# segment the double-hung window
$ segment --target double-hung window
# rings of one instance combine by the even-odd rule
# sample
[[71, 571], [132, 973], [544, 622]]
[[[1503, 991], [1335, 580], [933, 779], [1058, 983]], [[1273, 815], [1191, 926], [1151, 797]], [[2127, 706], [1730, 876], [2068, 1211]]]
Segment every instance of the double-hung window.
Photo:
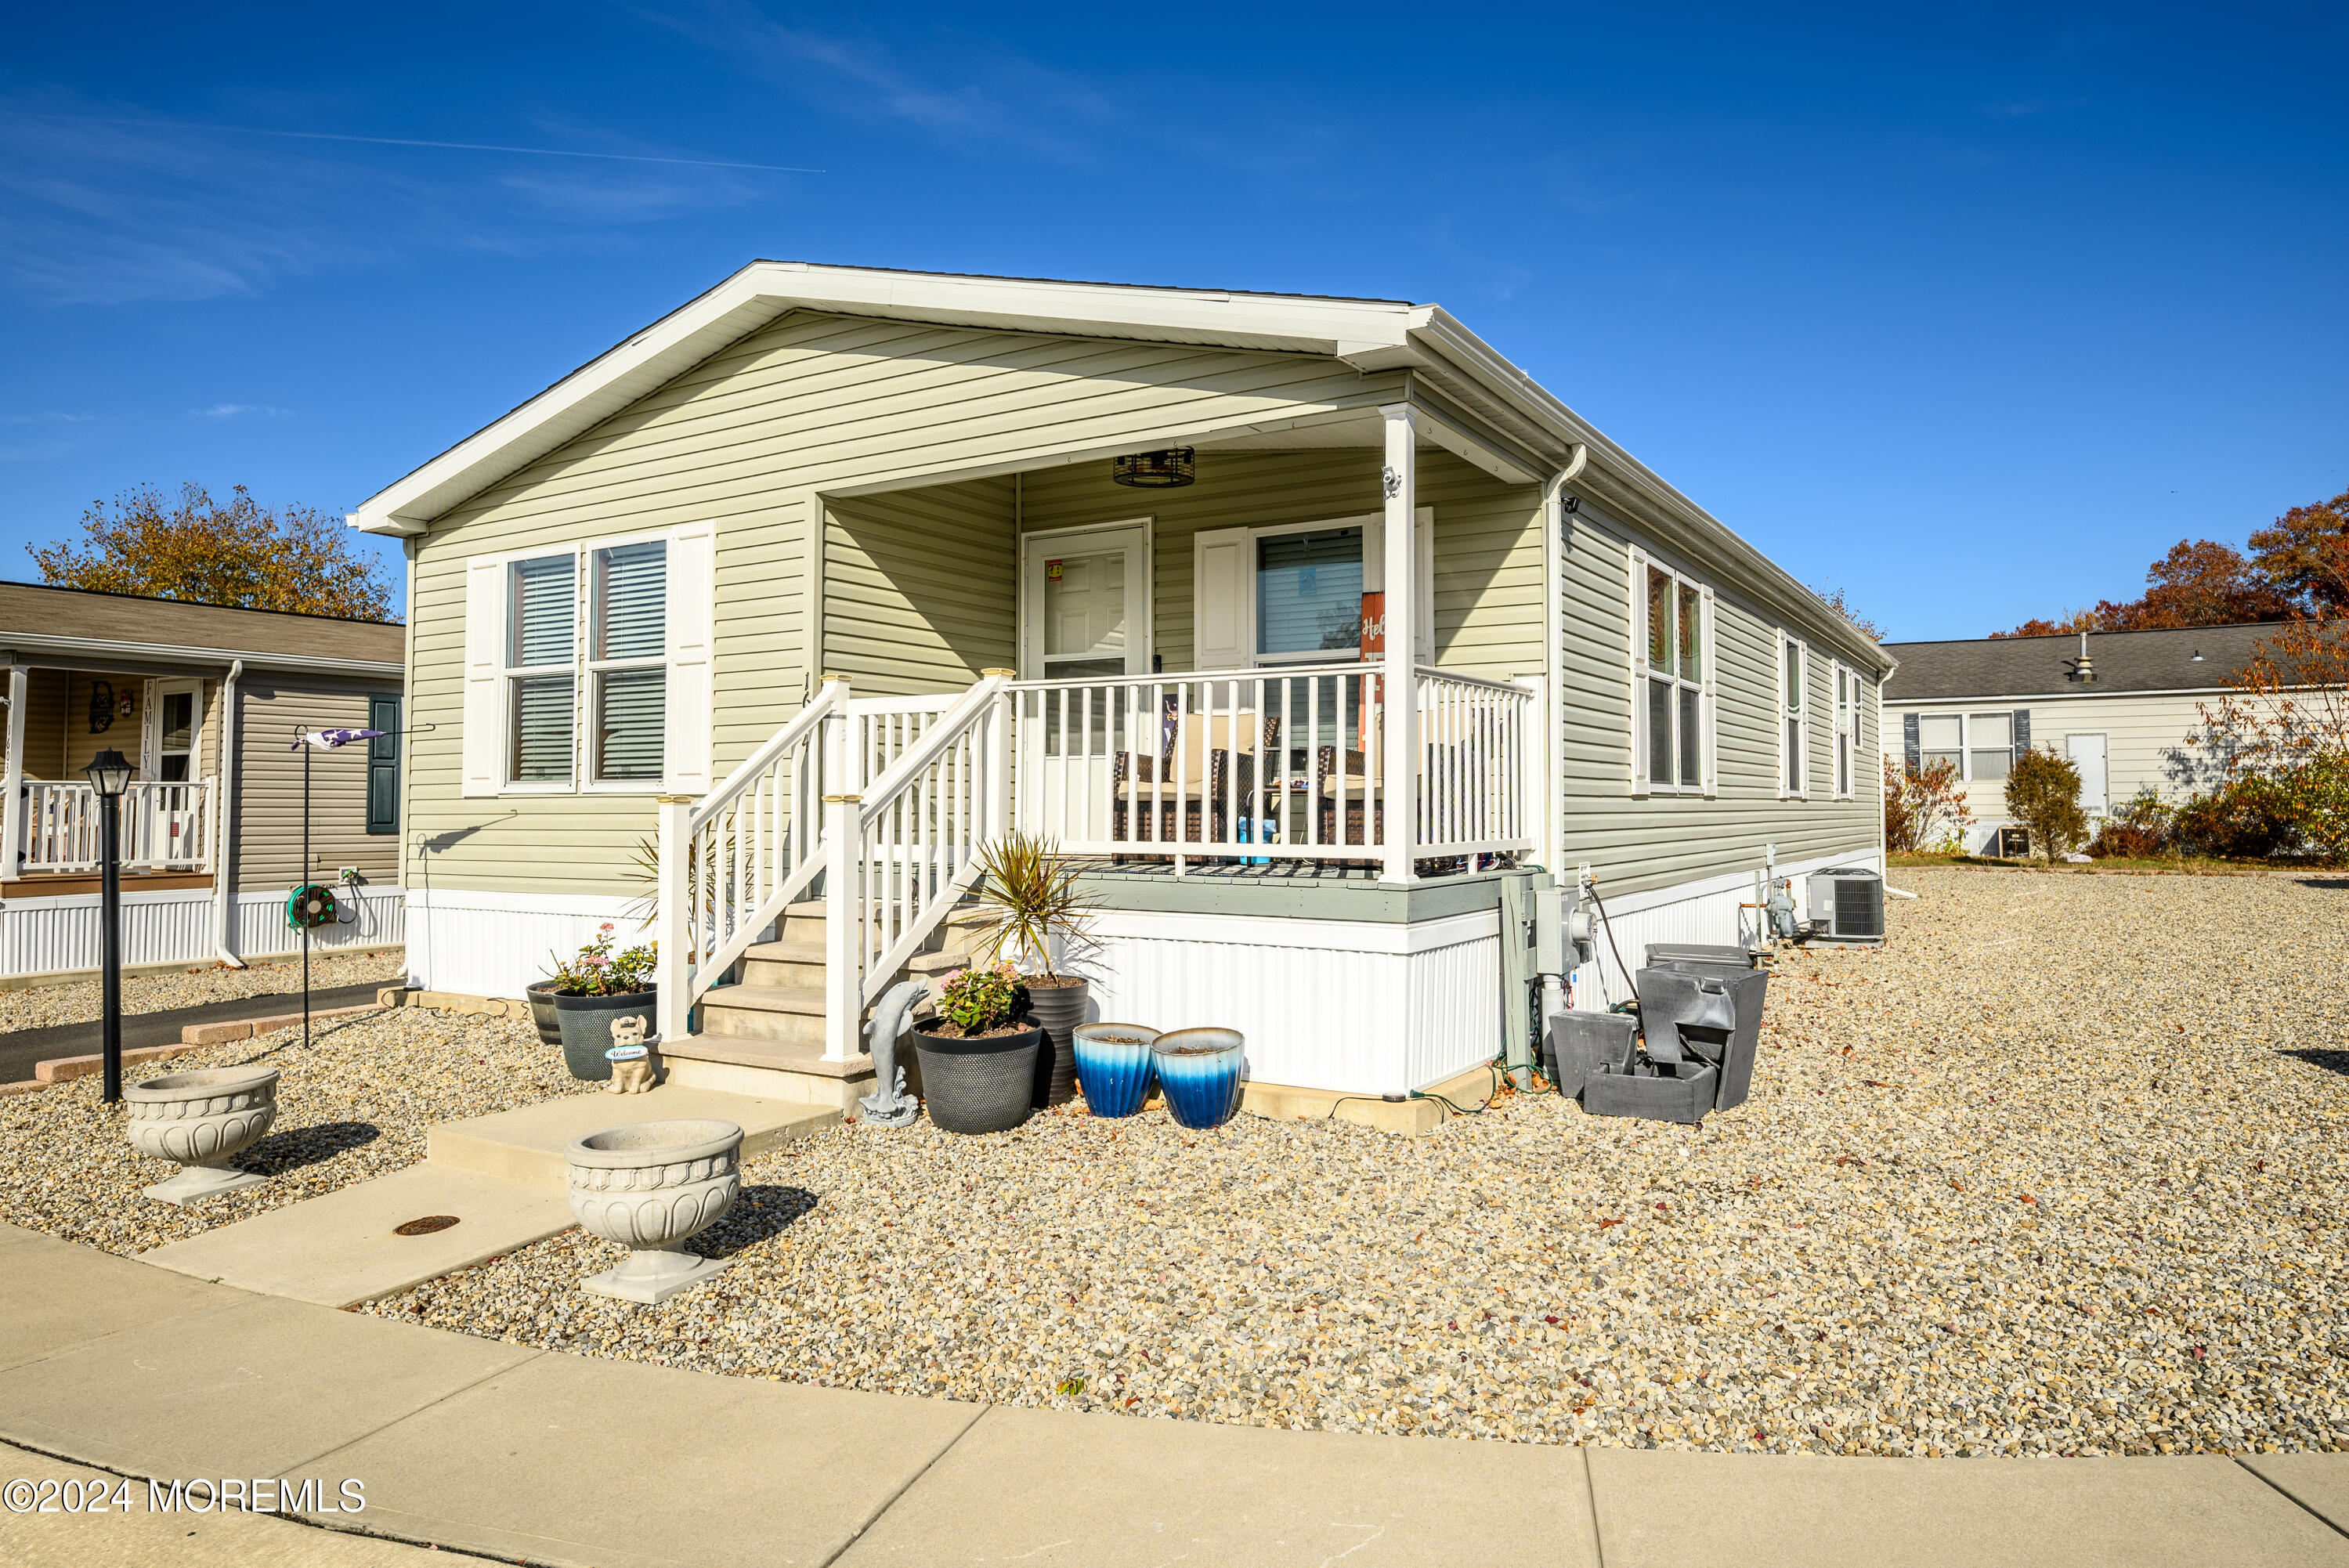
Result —
[[1781, 699], [1782, 792], [1788, 796], [1801, 796], [1807, 791], [1807, 738], [1808, 735], [1807, 677], [1805, 645], [1796, 638], [1781, 635]]
[[647, 541], [593, 549], [589, 655], [592, 779], [599, 782], [657, 781], [663, 777], [667, 674], [667, 546], [664, 541]]
[[1855, 795], [1857, 746], [1860, 682], [1858, 673], [1837, 662], [1833, 666], [1835, 761], [1835, 794], [1837, 799], [1850, 799]]
[[1917, 719], [1920, 766], [1928, 768], [1940, 761], [1951, 764], [1958, 779], [1971, 782], [2003, 782], [2010, 773], [2015, 748], [2015, 718], [2012, 710], [1955, 715], [1922, 715]]
[[1700, 793], [1711, 787], [1713, 727], [1712, 599], [1709, 590], [1635, 554], [1631, 562], [1638, 592], [1635, 601], [1635, 776], [1648, 791]]
[[637, 792], [706, 789], [713, 535], [698, 525], [657, 536], [595, 541], [538, 552], [481, 558], [467, 564], [464, 792], [470, 795], [585, 791]]

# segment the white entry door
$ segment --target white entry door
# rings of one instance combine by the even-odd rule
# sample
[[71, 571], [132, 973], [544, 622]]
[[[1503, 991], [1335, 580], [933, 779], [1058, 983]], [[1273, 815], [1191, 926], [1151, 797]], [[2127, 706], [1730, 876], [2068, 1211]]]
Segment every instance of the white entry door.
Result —
[[1071, 845], [1105, 841], [1109, 834], [1112, 757], [1126, 746], [1126, 713], [1133, 696], [1123, 679], [1151, 673], [1150, 529], [1146, 520], [1109, 525], [1025, 534], [1021, 539], [1019, 658], [1021, 678], [1065, 683], [1055, 690], [1025, 692], [1021, 697], [1022, 753], [1018, 761], [1021, 825]]
[[2106, 736], [2102, 733], [2076, 733], [2066, 736], [2067, 757], [2080, 774], [2081, 785], [2080, 799], [2083, 810], [2091, 816], [2108, 816], [2110, 809], [2108, 784]]

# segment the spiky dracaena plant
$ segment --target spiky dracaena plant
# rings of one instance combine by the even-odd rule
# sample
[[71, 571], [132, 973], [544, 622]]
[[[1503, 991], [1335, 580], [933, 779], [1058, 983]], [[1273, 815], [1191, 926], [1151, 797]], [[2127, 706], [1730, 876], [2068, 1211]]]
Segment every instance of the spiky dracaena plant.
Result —
[[978, 927], [992, 959], [1031, 954], [1040, 977], [1056, 981], [1061, 978], [1052, 968], [1052, 947], [1057, 938], [1063, 960], [1098, 951], [1100, 944], [1088, 927], [1099, 903], [1076, 887], [1081, 866], [1061, 854], [1057, 841], [1013, 830], [981, 851], [984, 881], [976, 896], [983, 913]]

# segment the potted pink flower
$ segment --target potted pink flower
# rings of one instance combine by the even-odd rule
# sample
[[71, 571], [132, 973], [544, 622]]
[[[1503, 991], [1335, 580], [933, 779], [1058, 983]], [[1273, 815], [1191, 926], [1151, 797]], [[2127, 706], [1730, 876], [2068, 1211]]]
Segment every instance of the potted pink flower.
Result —
[[614, 923], [604, 923], [595, 938], [582, 947], [573, 960], [556, 960], [554, 999], [567, 1068], [575, 1078], [597, 1081], [609, 1079], [613, 1066], [605, 1054], [613, 1046], [612, 1025], [617, 1018], [634, 1016], [644, 1020], [647, 1042], [654, 1040], [656, 989], [653, 980], [657, 944], [647, 944], [614, 953]]

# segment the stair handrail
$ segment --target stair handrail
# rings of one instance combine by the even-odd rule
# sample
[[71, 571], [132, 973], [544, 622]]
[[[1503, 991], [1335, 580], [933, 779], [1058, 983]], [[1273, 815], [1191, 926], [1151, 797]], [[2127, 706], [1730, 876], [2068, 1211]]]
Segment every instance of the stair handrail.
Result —
[[[922, 946], [979, 873], [979, 848], [1004, 831], [1009, 811], [1009, 694], [1015, 671], [989, 669], [861, 793], [827, 795], [824, 858], [827, 863], [826, 1056], [838, 1060], [857, 1054], [857, 1026], [864, 1007]], [[865, 845], [869, 832], [953, 748], [976, 736], [971, 820], [958, 840], [959, 857], [936, 894], [925, 898], [883, 950], [873, 952], [866, 935], [869, 916], [858, 874], [866, 868]]]
[[[664, 796], [659, 802], [656, 904], [657, 1007], [661, 1038], [686, 1038], [693, 1005], [720, 979], [790, 903], [802, 895], [826, 864], [821, 839], [825, 817], [820, 807], [785, 830], [805, 835], [806, 851], [796, 868], [781, 879], [726, 939], [703, 954], [699, 877], [709, 873], [694, 867], [691, 847], [697, 836], [780, 761], [817, 736], [823, 726], [845, 717], [852, 684], [844, 678], [827, 676], [803, 709], [702, 798]], [[823, 770], [837, 769], [841, 759], [819, 739], [809, 750]], [[774, 853], [785, 852], [781, 831], [773, 843]]]

